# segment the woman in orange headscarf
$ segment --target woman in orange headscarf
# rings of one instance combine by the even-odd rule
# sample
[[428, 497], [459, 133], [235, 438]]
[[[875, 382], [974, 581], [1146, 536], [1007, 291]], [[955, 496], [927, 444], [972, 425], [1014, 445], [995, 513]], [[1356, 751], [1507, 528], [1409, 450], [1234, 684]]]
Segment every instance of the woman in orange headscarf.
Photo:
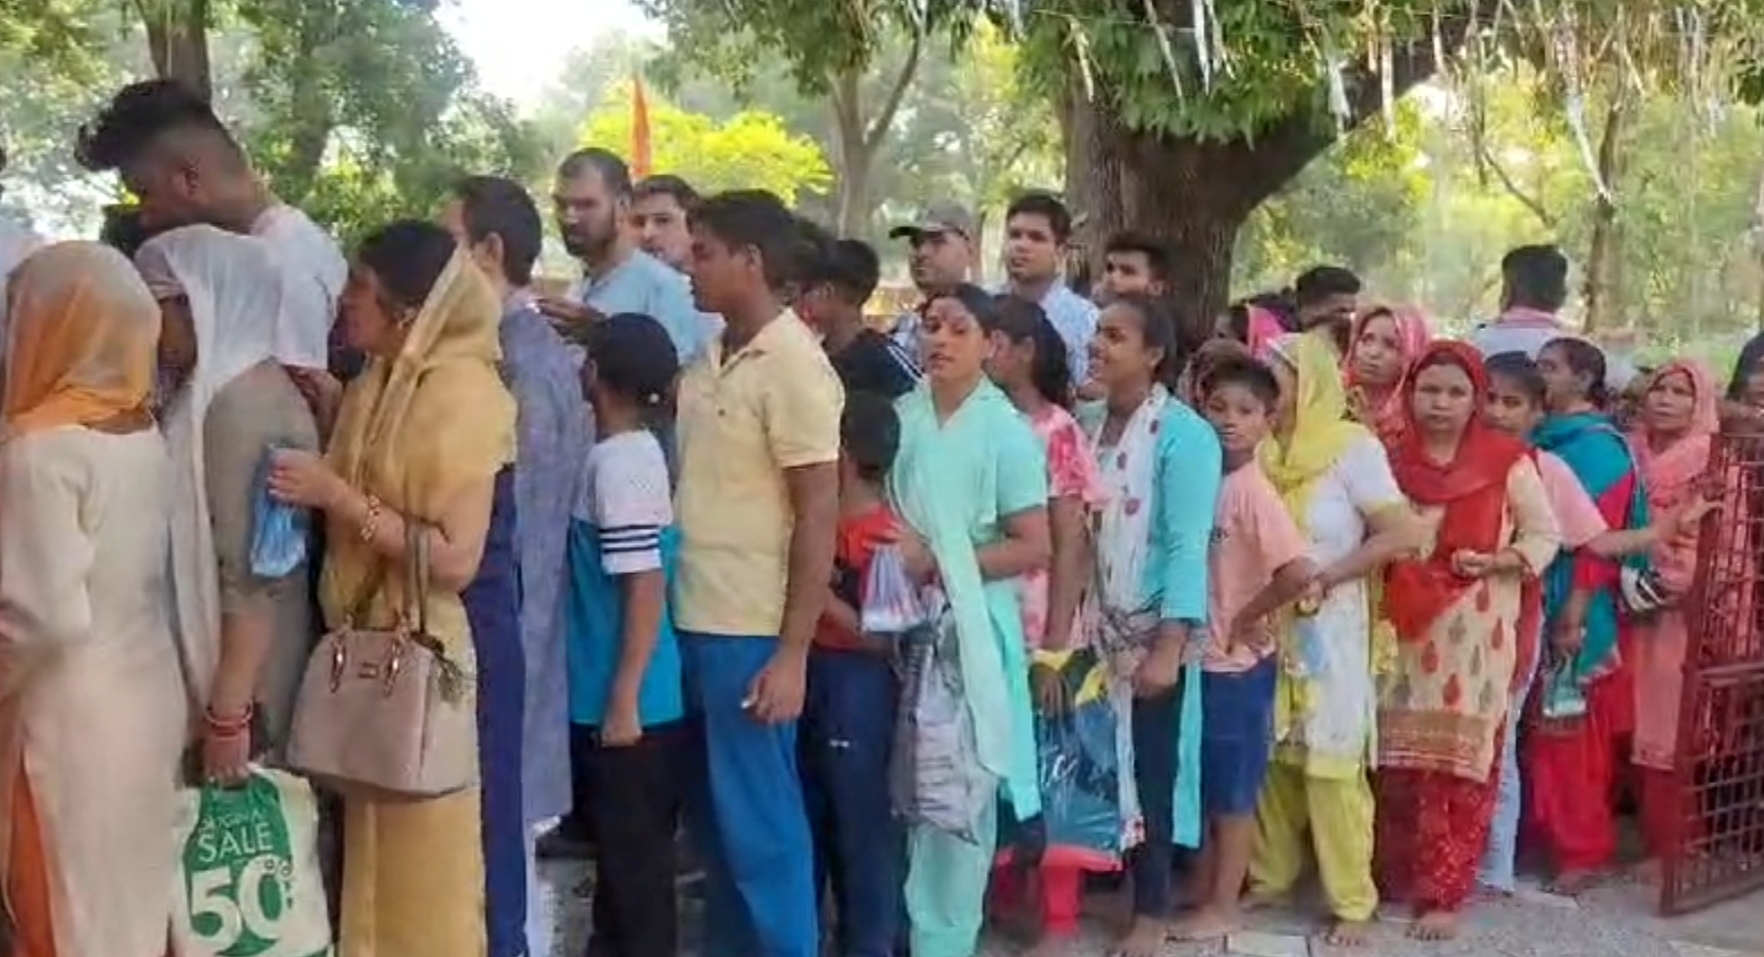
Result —
[[1477, 413], [1488, 388], [1480, 354], [1461, 342], [1436, 342], [1423, 351], [1404, 382], [1402, 392], [1410, 423], [1391, 453], [1393, 474], [1430, 529], [1427, 544], [1416, 555], [1388, 566], [1384, 603], [1401, 645], [1398, 661], [1379, 709], [1377, 845], [1379, 882], [1385, 898], [1406, 900], [1417, 912], [1409, 935], [1424, 940], [1449, 939], [1457, 934], [1459, 910], [1469, 898], [1492, 819], [1498, 788], [1498, 759], [1517, 666], [1520, 635], [1528, 634], [1540, 612], [1536, 578], [1558, 551], [1559, 535], [1541, 479], [1524, 443], [1484, 424]]
[[[1658, 541], [1649, 555], [1665, 603], [1632, 645], [1636, 710], [1633, 756], [1641, 770], [1642, 830], [1649, 858], [1657, 861], [1670, 850], [1676, 815], [1676, 760], [1682, 669], [1688, 641], [1688, 618], [1679, 604], [1688, 594], [1696, 564], [1697, 534], [1681, 534]], [[1708, 368], [1697, 361], [1678, 359], [1665, 364], [1649, 376], [1644, 388], [1639, 426], [1628, 436], [1646, 492], [1650, 515], [1666, 514], [1694, 503], [1704, 495], [1701, 483], [1709, 464], [1714, 436], [1719, 427], [1719, 391]]]
[[160, 309], [128, 260], [107, 246], [67, 242], [45, 248], [26, 259], [11, 279], [3, 403], [0, 407], [0, 498], [7, 510], [0, 528], [0, 835], [0, 859], [19, 957], [159, 957], [164, 953], [178, 857], [173, 836], [177, 758], [187, 730], [185, 697], [168, 622], [168, 456], [148, 408], [160, 323]]
[[1404, 375], [1411, 363], [1418, 358], [1431, 340], [1429, 326], [1423, 314], [1417, 308], [1404, 306], [1376, 306], [1362, 313], [1353, 325], [1348, 353], [1344, 360], [1345, 379], [1348, 389], [1350, 414], [1389, 445], [1401, 437], [1408, 420], [1401, 387]]

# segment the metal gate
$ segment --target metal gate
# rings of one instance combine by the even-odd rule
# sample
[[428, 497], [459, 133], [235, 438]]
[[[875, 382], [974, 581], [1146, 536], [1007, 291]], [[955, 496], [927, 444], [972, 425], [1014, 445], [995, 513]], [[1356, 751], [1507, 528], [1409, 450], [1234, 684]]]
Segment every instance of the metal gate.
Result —
[[1709, 479], [1711, 492], [1719, 491], [1723, 509], [1703, 520], [1697, 571], [1687, 610], [1691, 628], [1685, 663], [1677, 755], [1678, 796], [1676, 852], [1663, 861], [1660, 908], [1667, 915], [1687, 912], [1764, 886], [1764, 553], [1764, 437], [1726, 432], [1714, 444]]

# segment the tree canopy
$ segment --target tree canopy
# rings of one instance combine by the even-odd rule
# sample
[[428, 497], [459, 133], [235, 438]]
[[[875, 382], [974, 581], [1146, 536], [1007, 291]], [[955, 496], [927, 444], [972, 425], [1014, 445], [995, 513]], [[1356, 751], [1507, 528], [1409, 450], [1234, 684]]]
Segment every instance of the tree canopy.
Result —
[[[703, 193], [739, 188], [767, 189], [794, 206], [803, 193], [824, 191], [831, 182], [831, 172], [819, 147], [812, 139], [789, 130], [778, 116], [763, 111], [743, 110], [724, 120], [685, 111], [652, 93], [647, 96], [654, 171], [681, 175]], [[579, 145], [603, 147], [624, 154], [633, 140], [633, 84], [626, 83], [619, 86], [585, 121], [578, 138]]]
[[435, 3], [404, 0], [0, 0], [0, 72], [31, 85], [30, 95], [9, 107], [4, 127], [15, 169], [43, 182], [81, 181], [70, 159], [73, 132], [118, 85], [145, 75], [170, 75], [210, 94], [218, 112], [236, 128], [254, 161], [283, 198], [305, 207], [346, 239], [392, 215], [427, 215], [460, 172], [497, 172], [527, 178], [543, 159], [534, 131], [506, 104], [478, 89], [470, 64], [435, 17]]

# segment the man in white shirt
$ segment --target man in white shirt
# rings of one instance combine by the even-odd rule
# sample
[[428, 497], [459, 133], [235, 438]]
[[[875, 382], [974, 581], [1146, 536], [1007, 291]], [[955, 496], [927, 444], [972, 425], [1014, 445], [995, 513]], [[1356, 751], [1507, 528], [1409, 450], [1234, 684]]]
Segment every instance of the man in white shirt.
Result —
[[348, 266], [336, 242], [299, 210], [278, 201], [253, 170], [246, 155], [203, 98], [172, 80], [150, 80], [124, 86], [81, 133], [77, 152], [82, 165], [93, 171], [117, 170], [126, 188], [139, 200], [142, 225], [153, 232], [194, 223], [207, 223], [239, 233], [253, 234], [272, 244], [284, 269], [284, 305], [275, 330], [276, 357], [288, 367], [323, 370], [328, 364], [331, 331]]
[[1073, 292], [1062, 278], [1065, 251], [1072, 237], [1073, 219], [1063, 203], [1050, 194], [1035, 192], [1020, 197], [1008, 207], [1006, 222], [1006, 252], [1007, 292], [1041, 306], [1066, 345], [1073, 384], [1081, 388], [1088, 382], [1088, 348], [1098, 326], [1099, 310], [1095, 303]]
[[[1528, 245], [1511, 249], [1501, 260], [1503, 282], [1499, 317], [1472, 330], [1467, 340], [1486, 357], [1508, 352], [1520, 352], [1535, 360], [1540, 350], [1551, 340], [1564, 337], [1583, 338], [1579, 333], [1561, 321], [1559, 315], [1568, 298], [1569, 260], [1555, 245]], [[1615, 391], [1623, 390], [1637, 374], [1633, 364], [1606, 351], [1607, 369], [1606, 384]]]

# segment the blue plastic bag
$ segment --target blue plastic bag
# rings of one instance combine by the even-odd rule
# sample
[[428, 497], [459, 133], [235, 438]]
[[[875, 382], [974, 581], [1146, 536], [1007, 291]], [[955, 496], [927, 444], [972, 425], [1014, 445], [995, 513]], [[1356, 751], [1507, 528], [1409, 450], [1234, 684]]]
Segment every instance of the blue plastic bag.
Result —
[[1061, 672], [1061, 680], [1067, 685], [1069, 708], [1057, 715], [1038, 713], [1035, 719], [1038, 750], [1038, 767], [1046, 856], [1093, 871], [1118, 863], [1124, 829], [1120, 808], [1120, 774], [1116, 736], [1122, 732], [1108, 690], [1108, 665], [1091, 654], [1079, 651]]
[[257, 468], [253, 484], [253, 526], [250, 550], [250, 568], [253, 575], [260, 578], [273, 579], [286, 577], [306, 561], [309, 524], [309, 513], [305, 508], [276, 501], [269, 493], [268, 481], [274, 453], [285, 446], [272, 445], [266, 448]]

